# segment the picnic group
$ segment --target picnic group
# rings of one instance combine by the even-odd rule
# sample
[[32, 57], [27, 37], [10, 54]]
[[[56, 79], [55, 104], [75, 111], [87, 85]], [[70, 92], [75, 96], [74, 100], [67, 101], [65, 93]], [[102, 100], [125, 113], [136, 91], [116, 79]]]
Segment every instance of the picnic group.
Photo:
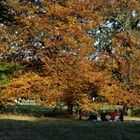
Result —
[[[93, 112], [89, 112], [88, 116], [86, 120], [89, 121], [98, 121], [99, 122], [103, 121], [116, 122], [123, 122], [124, 120], [124, 114], [122, 110], [121, 109], [119, 110], [114, 110], [106, 112], [107, 111], [102, 111], [102, 112], [97, 114]], [[79, 120], [83, 120], [83, 117], [84, 113], [80, 108], [79, 113]]]

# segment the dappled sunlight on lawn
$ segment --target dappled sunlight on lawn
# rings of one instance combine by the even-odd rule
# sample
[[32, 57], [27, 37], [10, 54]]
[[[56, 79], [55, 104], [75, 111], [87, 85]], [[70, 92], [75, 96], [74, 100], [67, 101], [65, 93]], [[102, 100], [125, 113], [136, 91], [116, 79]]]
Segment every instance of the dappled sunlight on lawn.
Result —
[[[67, 116], [65, 115], [60, 115], [51, 117], [47, 117], [41, 116], [40, 117], [25, 115], [21, 115], [5, 114], [0, 114], [0, 120], [10, 120], [25, 121], [32, 121], [30, 122], [37, 121], [52, 121], [63, 120], [67, 120], [78, 121], [78, 117]], [[125, 116], [124, 122], [140, 122], [140, 117], [133, 117]], [[83, 121], [86, 121], [86, 117], [82, 117], [84, 118]], [[98, 122], [101, 123], [103, 122]]]
[[[5, 119], [6, 121], [7, 119], [10, 120], [25, 121], [42, 121], [53, 120], [53, 118], [41, 117], [28, 116], [14, 115], [0, 115], [0, 120]], [[55, 119], [54, 118], [54, 120], [55, 120]]]
[[66, 116], [64, 115], [60, 115], [53, 117], [42, 117], [44, 116], [37, 117], [33, 116], [19, 115], [5, 114], [0, 114], [0, 120], [4, 120], [2, 119], [6, 120], [10, 120], [25, 121], [32, 121], [30, 122], [38, 121], [50, 121], [65, 120], [76, 120], [74, 121], [78, 120], [78, 118]]
[[140, 124], [140, 117], [132, 117], [126, 116], [125, 119], [126, 122], [139, 122]]

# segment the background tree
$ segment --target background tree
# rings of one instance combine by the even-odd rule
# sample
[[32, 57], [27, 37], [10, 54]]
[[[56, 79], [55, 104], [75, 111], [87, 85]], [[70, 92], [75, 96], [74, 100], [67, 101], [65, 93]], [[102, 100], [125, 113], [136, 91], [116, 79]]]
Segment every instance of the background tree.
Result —
[[[113, 76], [116, 80], [120, 81], [121, 85], [125, 85], [127, 88], [123, 91], [125, 92], [119, 92], [123, 95], [127, 91], [126, 95], [127, 95], [126, 99], [131, 98], [134, 104], [139, 102], [139, 94], [138, 85], [136, 81], [140, 78], [139, 77], [138, 75], [135, 81], [133, 75], [140, 73], [138, 72], [139, 67], [135, 65], [135, 61], [134, 59], [138, 60], [136, 65], [139, 65], [139, 61], [137, 58], [137, 54], [139, 54], [139, 34], [138, 36], [139, 28], [139, 18], [140, 8], [139, 10], [140, 3], [136, 1], [116, 1], [113, 6], [112, 4], [110, 8], [112, 9], [108, 8], [108, 19], [115, 21], [116, 25], [118, 24], [120, 28], [119, 29], [118, 31], [113, 34], [110, 48], [113, 50], [104, 52], [99, 56], [103, 57], [103, 62], [108, 63], [106, 68], [112, 71]], [[124, 105], [126, 105], [126, 104], [131, 106], [129, 103], [124, 100]], [[120, 96], [117, 97], [121, 97], [122, 96], [117, 93], [115, 94]], [[135, 98], [136, 99], [138, 100], [136, 102]], [[103, 66], [105, 66], [104, 63]]]

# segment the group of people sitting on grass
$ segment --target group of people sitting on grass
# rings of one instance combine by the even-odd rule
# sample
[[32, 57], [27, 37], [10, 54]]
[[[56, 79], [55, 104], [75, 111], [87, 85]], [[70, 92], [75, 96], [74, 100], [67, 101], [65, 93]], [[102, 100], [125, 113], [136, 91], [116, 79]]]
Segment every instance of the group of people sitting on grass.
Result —
[[[98, 122], [103, 121], [108, 121], [113, 122], [111, 121], [117, 122], [124, 121], [124, 114], [122, 110], [112, 110], [114, 111], [107, 112], [103, 111], [99, 114], [98, 114], [91, 112], [90, 112], [88, 117], [87, 120], [90, 121], [100, 121]], [[82, 110], [79, 110], [79, 120], [82, 120], [83, 113]]]

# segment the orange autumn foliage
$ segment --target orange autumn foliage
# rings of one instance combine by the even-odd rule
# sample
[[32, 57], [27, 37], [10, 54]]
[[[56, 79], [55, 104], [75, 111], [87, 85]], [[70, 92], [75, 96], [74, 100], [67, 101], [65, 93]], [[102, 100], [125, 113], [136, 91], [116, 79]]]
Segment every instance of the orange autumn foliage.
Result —
[[[129, 17], [126, 21], [126, 16], [136, 5], [136, 10], [139, 10], [139, 2], [126, 2], [122, 0], [118, 0], [114, 2], [101, 0], [61, 0], [54, 2], [51, 0], [44, 0], [41, 5], [36, 5], [30, 2], [24, 1], [19, 4], [17, 0], [13, 1], [11, 0], [7, 3], [2, 3], [2, 6], [6, 6], [14, 12], [10, 16], [14, 18], [14, 22], [9, 21], [0, 28], [2, 38], [0, 38], [0, 50], [7, 55], [10, 55], [10, 60], [12, 63], [16, 63], [24, 65], [27, 67], [22, 75], [20, 75], [13, 79], [10, 84], [6, 85], [6, 87], [0, 91], [0, 102], [4, 104], [18, 97], [23, 97], [34, 98], [40, 100], [42, 104], [48, 105], [55, 104], [58, 102], [62, 102], [73, 107], [78, 104], [86, 110], [91, 109], [98, 109], [105, 103], [116, 105], [118, 104], [130, 106], [134, 106], [138, 104], [140, 79], [139, 76], [139, 55], [137, 38], [139, 38], [139, 34], [131, 30], [130, 26], [128, 25]], [[86, 31], [96, 29], [104, 20], [117, 17], [117, 20], [124, 21], [120, 23], [124, 24], [124, 31], [118, 33], [113, 36], [112, 40], [115, 51], [109, 54], [108, 52], [99, 53], [100, 60], [91, 61], [88, 57], [95, 52], [95, 48], [92, 46], [95, 39], [88, 36]], [[119, 71], [120, 76], [122, 80], [118, 81], [112, 77], [112, 72], [114, 69]], [[28, 51], [33, 55], [28, 59], [23, 59], [21, 58], [23, 51]], [[98, 94], [94, 102], [91, 97]], [[136, 54], [127, 60], [126, 58], [130, 57], [130, 53]], [[12, 47], [19, 42], [19, 46], [16, 48]], [[43, 44], [37, 46], [33, 44], [38, 43], [38, 42]], [[34, 63], [33, 58], [34, 56], [37, 57]], [[134, 86], [130, 86], [132, 82]], [[9, 42], [4, 40], [10, 40]], [[40, 67], [37, 70], [36, 67]]]

